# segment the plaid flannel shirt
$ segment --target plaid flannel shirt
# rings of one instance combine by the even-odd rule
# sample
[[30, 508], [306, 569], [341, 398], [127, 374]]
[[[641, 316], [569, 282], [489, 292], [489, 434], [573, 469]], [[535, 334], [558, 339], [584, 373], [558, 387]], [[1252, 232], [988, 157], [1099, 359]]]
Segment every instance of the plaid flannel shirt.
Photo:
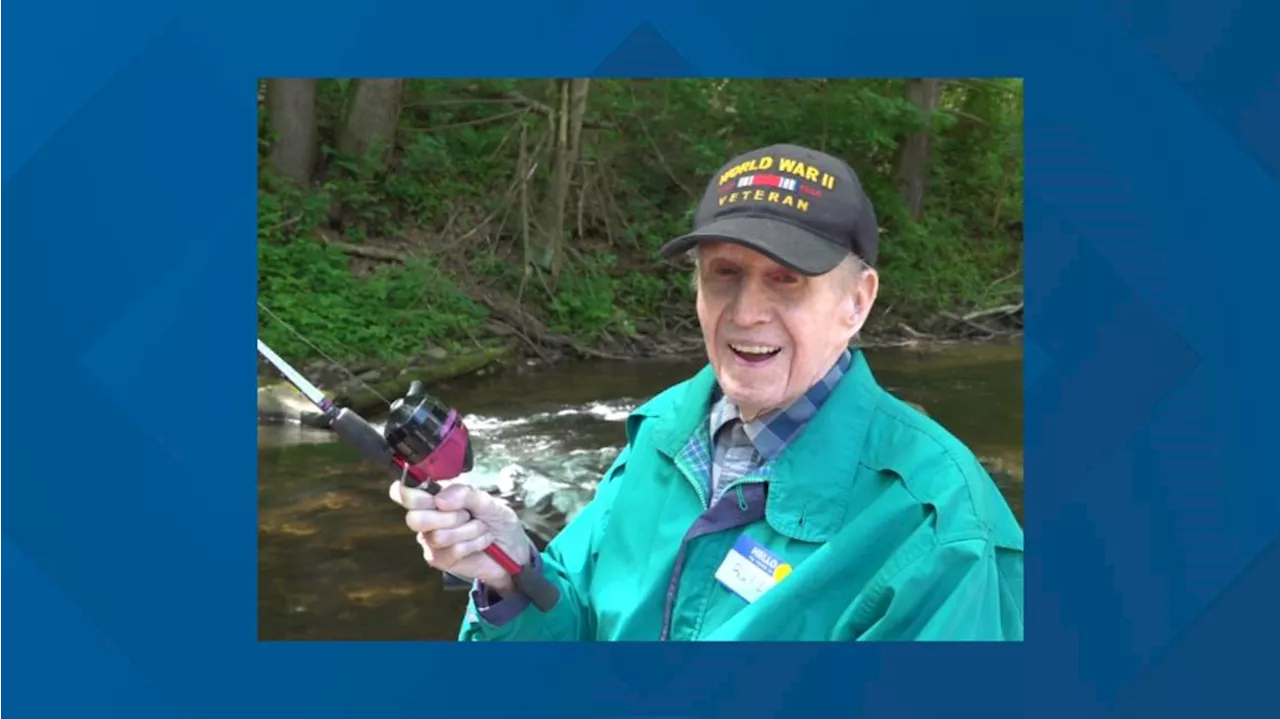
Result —
[[771, 463], [801, 431], [810, 418], [814, 416], [850, 367], [852, 358], [851, 352], [846, 350], [824, 377], [788, 407], [767, 413], [750, 422], [743, 422], [738, 407], [717, 389], [707, 422], [702, 424], [684, 448], [677, 460], [686, 470], [702, 480], [710, 495], [709, 506], [715, 504], [726, 487], [740, 479], [749, 478], [768, 481]]

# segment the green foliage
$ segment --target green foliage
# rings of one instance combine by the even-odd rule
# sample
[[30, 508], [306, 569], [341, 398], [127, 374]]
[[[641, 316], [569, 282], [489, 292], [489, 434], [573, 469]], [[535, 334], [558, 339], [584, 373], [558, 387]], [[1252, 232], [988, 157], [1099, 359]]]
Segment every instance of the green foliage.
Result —
[[[329, 354], [351, 356], [411, 354], [425, 343], [471, 342], [484, 337], [485, 311], [460, 290], [455, 277], [516, 297], [551, 329], [587, 343], [667, 329], [693, 314], [688, 275], [656, 260], [657, 247], [687, 229], [710, 176], [735, 154], [779, 141], [808, 145], [845, 158], [859, 174], [882, 226], [880, 316], [915, 324], [943, 311], [959, 312], [1007, 302], [1018, 281], [996, 286], [996, 280], [1016, 274], [1022, 263], [1022, 84], [1015, 80], [956, 80], [944, 82], [940, 106], [929, 122], [906, 97], [904, 80], [701, 80], [592, 80], [581, 152], [564, 217], [564, 267], [557, 278], [523, 267], [524, 238], [546, 230], [551, 164], [545, 143], [550, 129], [542, 108], [558, 106], [554, 80], [407, 80], [394, 144], [385, 163], [376, 151], [362, 158], [343, 157], [332, 148], [352, 93], [348, 80], [319, 81], [316, 100], [323, 156], [314, 187], [296, 189], [263, 173], [260, 207], [260, 298]], [[908, 133], [928, 131], [933, 139], [922, 220], [910, 220], [895, 176], [899, 150]], [[330, 227], [347, 243], [407, 248], [429, 261], [354, 271], [350, 256], [317, 240]], [[263, 319], [262, 331], [292, 355], [311, 352], [275, 323]], [[528, 218], [521, 214], [520, 158], [532, 163]], [[263, 158], [272, 139], [265, 120], [259, 125]]]
[[321, 352], [342, 362], [373, 357], [394, 359], [420, 351], [429, 344], [455, 348], [459, 340], [475, 336], [487, 317], [487, 311], [459, 292], [453, 282], [427, 261], [413, 261], [406, 267], [384, 265], [363, 278], [352, 273], [350, 258], [340, 249], [316, 241], [316, 231], [332, 199], [325, 191], [301, 191], [270, 177], [261, 201], [258, 252], [259, 299], [275, 316], [260, 312], [258, 331], [265, 341], [292, 358], [308, 358]]
[[993, 275], [993, 268], [1014, 268], [1021, 263], [1020, 248], [998, 243], [979, 241], [964, 242], [963, 218], [950, 217], [907, 224], [898, 235], [882, 236], [881, 266], [892, 270], [885, 270], [877, 305], [882, 316], [890, 311], [894, 317], [914, 321], [918, 318], [926, 320], [938, 312], [982, 306], [995, 296], [989, 292], [991, 283], [1001, 275]]

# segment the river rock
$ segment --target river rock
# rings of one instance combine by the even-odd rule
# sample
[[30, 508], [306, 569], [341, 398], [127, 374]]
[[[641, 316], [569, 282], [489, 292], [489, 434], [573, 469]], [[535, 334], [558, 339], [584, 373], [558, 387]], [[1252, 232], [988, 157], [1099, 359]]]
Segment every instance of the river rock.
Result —
[[335, 386], [350, 378], [347, 370], [326, 360], [314, 360], [300, 369], [305, 377], [318, 387], [323, 388]]
[[362, 382], [345, 382], [334, 392], [336, 401], [367, 417], [386, 411], [388, 405], [384, 399], [392, 401], [406, 392], [411, 381], [421, 380], [430, 392], [433, 383], [473, 373], [507, 357], [510, 351], [504, 346], [451, 355], [439, 360], [425, 354], [410, 361], [400, 368], [384, 367], [376, 380]]
[[323, 414], [294, 388], [287, 384], [273, 384], [258, 389], [258, 417], [260, 423], [269, 424], [297, 423], [310, 427], [324, 428], [328, 426]]
[[313, 360], [301, 368], [305, 375], [312, 378], [318, 378], [332, 370], [332, 363], [326, 360]]
[[983, 467], [997, 484], [1003, 488], [1021, 486], [1023, 482], [1023, 474], [1022, 467], [1014, 465], [1008, 460], [1000, 457], [982, 456], [978, 458]]
[[521, 520], [529, 531], [545, 541], [550, 541], [565, 527], [592, 498], [593, 492], [577, 488], [566, 487], [557, 489], [540, 496], [531, 504], [523, 505], [523, 511], [519, 512]]
[[521, 519], [528, 530], [545, 541], [549, 541], [562, 530], [568, 520], [568, 513], [563, 506], [563, 502], [555, 502], [555, 493], [550, 493], [543, 496], [532, 505], [525, 507], [525, 511], [521, 513]]

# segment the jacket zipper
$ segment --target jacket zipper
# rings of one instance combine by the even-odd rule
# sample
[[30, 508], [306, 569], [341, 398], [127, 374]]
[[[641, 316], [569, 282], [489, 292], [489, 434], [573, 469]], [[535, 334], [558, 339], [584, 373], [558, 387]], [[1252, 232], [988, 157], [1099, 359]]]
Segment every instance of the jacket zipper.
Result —
[[[703, 507], [704, 511], [690, 528], [682, 540], [667, 587], [662, 626], [659, 641], [667, 641], [669, 637], [676, 593], [680, 576], [682, 572], [688, 542], [697, 535], [695, 533], [701, 521], [710, 509], [709, 499], [702, 485], [690, 477], [683, 467], [677, 465], [682, 475], [693, 485]], [[750, 484], [761, 484], [765, 481], [760, 478], [748, 477], [731, 482], [721, 494], [721, 500], [731, 490], [736, 490], [739, 507], [744, 513], [748, 507], [741, 487]]]
[[722, 498], [732, 490], [737, 491], [741, 508], [745, 511], [745, 499], [742, 493], [742, 488], [747, 485], [760, 484], [766, 483], [764, 479], [750, 475], [747, 477], [735, 480], [725, 487], [721, 495]]

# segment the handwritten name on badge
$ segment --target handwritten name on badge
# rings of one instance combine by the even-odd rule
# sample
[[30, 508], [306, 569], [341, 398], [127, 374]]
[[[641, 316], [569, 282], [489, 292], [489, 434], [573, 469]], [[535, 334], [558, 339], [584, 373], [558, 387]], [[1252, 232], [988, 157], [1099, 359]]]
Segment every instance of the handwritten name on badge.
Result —
[[726, 556], [714, 577], [725, 587], [749, 603], [752, 603], [783, 579], [791, 572], [791, 565], [781, 560], [753, 539], [744, 533], [737, 540]]

